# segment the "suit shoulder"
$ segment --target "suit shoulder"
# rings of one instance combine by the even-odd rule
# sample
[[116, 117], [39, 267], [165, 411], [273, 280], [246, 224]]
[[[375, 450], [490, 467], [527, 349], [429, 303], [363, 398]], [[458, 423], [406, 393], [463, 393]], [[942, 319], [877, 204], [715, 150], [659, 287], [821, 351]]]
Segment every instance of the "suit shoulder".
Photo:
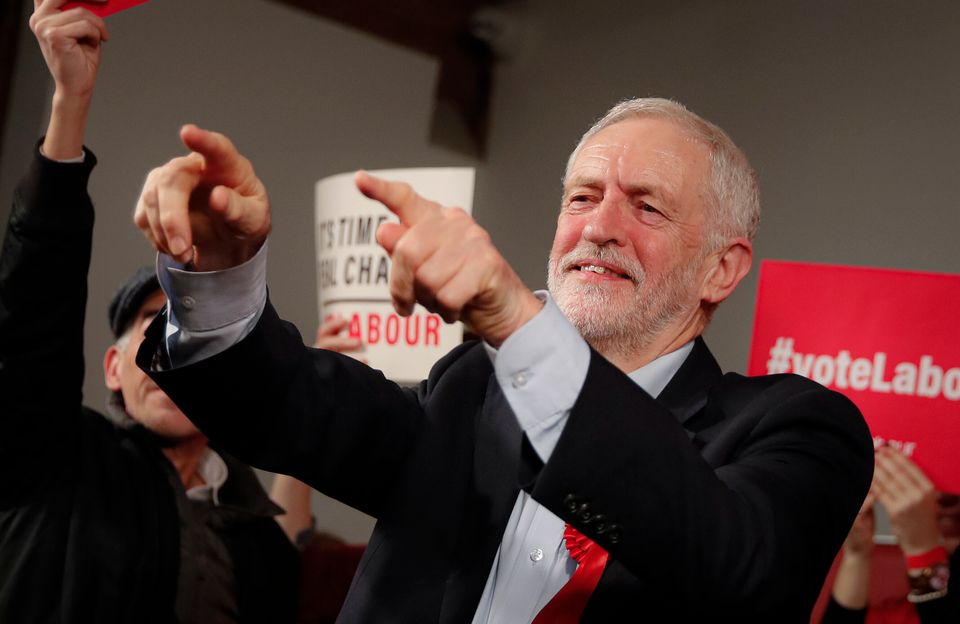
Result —
[[808, 393], [828, 393], [848, 401], [845, 396], [820, 384], [808, 378], [792, 373], [752, 376], [746, 376], [736, 373], [725, 373], [718, 386], [726, 392], [743, 392], [756, 397], [767, 395], [781, 394], [785, 396], [798, 395]]
[[433, 365], [427, 379], [420, 383], [419, 392], [422, 398], [433, 393], [441, 386], [447, 386], [451, 384], [462, 384], [468, 378], [480, 375], [486, 378], [492, 373], [493, 369], [490, 359], [486, 353], [482, 342], [471, 340], [455, 347]]
[[797, 411], [811, 416], [826, 415], [835, 420], [845, 420], [866, 431], [866, 426], [859, 408], [846, 396], [805, 377], [794, 374], [780, 374], [749, 377], [733, 373], [727, 373], [712, 391], [713, 398], [724, 403], [727, 413], [736, 413], [755, 410], [762, 411], [776, 410]]
[[730, 388], [724, 394], [741, 404], [731, 408], [750, 412], [777, 415], [770, 424], [777, 423], [781, 425], [800, 422], [845, 432], [857, 440], [856, 444], [872, 457], [872, 436], [860, 410], [848, 397], [807, 378], [794, 374], [783, 374], [749, 377], [728, 373], [720, 383]]
[[460, 369], [465, 368], [472, 371], [478, 367], [487, 369], [492, 371], [492, 364], [484, 349], [483, 342], [472, 340], [458, 345], [436, 362], [431, 369], [426, 383], [433, 383], [449, 374], [459, 372]]

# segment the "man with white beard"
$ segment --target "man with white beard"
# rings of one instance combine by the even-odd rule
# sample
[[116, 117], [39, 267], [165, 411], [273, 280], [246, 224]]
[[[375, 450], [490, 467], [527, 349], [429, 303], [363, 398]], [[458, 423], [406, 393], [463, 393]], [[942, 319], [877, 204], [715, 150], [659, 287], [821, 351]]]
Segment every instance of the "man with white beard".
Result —
[[873, 463], [871, 438], [856, 408], [841, 396], [796, 375], [750, 378], [722, 373], [700, 337], [712, 313], [749, 271], [760, 210], [755, 176], [744, 156], [723, 131], [670, 100], [642, 99], [620, 103], [587, 132], [569, 159], [549, 270], [550, 294], [530, 292], [469, 214], [419, 197], [409, 186], [357, 173], [358, 189], [396, 213], [401, 222], [381, 225], [376, 239], [392, 255], [391, 294], [398, 313], [409, 314], [417, 302], [448, 320], [463, 320], [484, 340], [457, 348], [439, 362], [417, 391], [401, 388], [370, 368], [340, 354], [307, 350], [294, 329], [281, 321], [267, 299], [264, 279], [270, 212], [266, 192], [250, 164], [224, 136], [186, 125], [180, 136], [190, 151], [148, 175], [134, 219], [160, 252], [160, 278], [171, 304], [152, 326], [137, 360], [210, 438], [252, 465], [291, 475], [379, 519], [339, 620], [343, 622], [547, 622], [682, 621], [805, 622], [824, 578], [869, 486]]

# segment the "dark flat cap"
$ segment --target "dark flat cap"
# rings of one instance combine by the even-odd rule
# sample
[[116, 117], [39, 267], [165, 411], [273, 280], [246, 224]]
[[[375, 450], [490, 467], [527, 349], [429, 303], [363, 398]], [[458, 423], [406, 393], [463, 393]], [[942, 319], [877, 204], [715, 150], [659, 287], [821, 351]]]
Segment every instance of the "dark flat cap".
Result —
[[141, 267], [116, 291], [108, 307], [108, 319], [115, 338], [119, 338], [128, 329], [145, 300], [160, 288], [154, 267]]

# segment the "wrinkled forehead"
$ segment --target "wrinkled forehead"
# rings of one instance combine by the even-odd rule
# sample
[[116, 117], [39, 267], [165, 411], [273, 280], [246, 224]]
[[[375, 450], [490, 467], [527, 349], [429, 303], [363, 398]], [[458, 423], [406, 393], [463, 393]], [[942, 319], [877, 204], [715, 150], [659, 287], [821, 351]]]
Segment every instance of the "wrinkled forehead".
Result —
[[579, 183], [584, 178], [616, 174], [627, 179], [622, 181], [643, 186], [654, 182], [674, 194], [682, 193], [685, 187], [700, 189], [709, 170], [709, 151], [706, 145], [685, 128], [673, 121], [654, 117], [639, 117], [620, 121], [601, 130], [585, 141], [571, 162], [566, 177], [566, 185]]
[[591, 172], [603, 172], [617, 165], [632, 166], [638, 174], [658, 172], [667, 173], [680, 179], [688, 168], [687, 163], [681, 154], [663, 147], [610, 139], [606, 137], [595, 137], [584, 146], [571, 166], [570, 177]]

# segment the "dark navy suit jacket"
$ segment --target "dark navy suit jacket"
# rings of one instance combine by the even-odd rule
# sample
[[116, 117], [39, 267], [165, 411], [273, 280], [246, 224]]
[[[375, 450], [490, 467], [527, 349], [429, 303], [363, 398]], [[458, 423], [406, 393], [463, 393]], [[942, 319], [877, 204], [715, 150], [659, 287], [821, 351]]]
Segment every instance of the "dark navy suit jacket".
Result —
[[[323, 492], [379, 519], [340, 617], [340, 622], [469, 622], [477, 606], [519, 488], [610, 551], [611, 560], [583, 615], [582, 622], [668, 621], [806, 622], [828, 569], [869, 487], [874, 462], [871, 438], [859, 412], [845, 397], [792, 374], [752, 378], [722, 373], [701, 339], [656, 401], [597, 353], [593, 352], [586, 381], [553, 454], [543, 465], [525, 440], [499, 388], [483, 345], [468, 342], [441, 360], [417, 389], [403, 389], [364, 364], [336, 353], [305, 348], [295, 327], [281, 322], [269, 303], [253, 333], [225, 352], [190, 366], [150, 374], [208, 436], [237, 457], [260, 468], [294, 475]], [[156, 368], [163, 358], [161, 314], [140, 351], [140, 366]]]

